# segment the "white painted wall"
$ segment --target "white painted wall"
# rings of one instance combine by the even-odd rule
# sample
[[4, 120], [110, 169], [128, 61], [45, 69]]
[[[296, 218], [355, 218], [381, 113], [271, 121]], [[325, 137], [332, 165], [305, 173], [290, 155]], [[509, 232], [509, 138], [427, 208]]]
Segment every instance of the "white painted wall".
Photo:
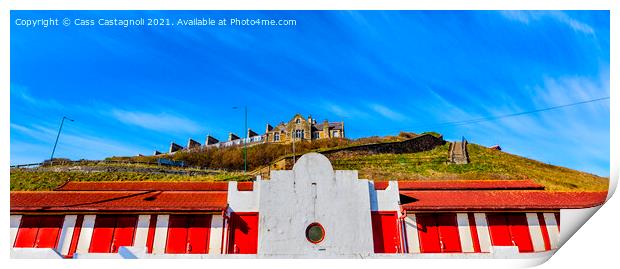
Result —
[[208, 254], [222, 254], [222, 246], [223, 224], [223, 216], [219, 215], [212, 215], [209, 240], [209, 247]]
[[[259, 180], [261, 193], [260, 197], [259, 234], [258, 252], [259, 256], [266, 256], [277, 255], [282, 257], [300, 255], [314, 257], [348, 255], [367, 255], [373, 252], [372, 230], [370, 212], [369, 186], [368, 181], [358, 179], [357, 171], [334, 171], [328, 159], [323, 155], [316, 153], [304, 154], [297, 162], [291, 171], [271, 171], [271, 181]], [[317, 244], [310, 243], [305, 236], [306, 227], [313, 222], [318, 222], [324, 227], [326, 235], [324, 240]]]
[[134, 241], [133, 246], [138, 247], [146, 247], [146, 245], [151, 216], [149, 215], [139, 215], [135, 233]]
[[481, 252], [490, 252], [491, 250], [491, 240], [489, 231], [488, 226], [487, 218], [485, 213], [474, 213], [475, 222], [480, 244]]
[[543, 213], [543, 214], [549, 237], [551, 249], [557, 249], [559, 244], [560, 238], [560, 232], [554, 213]]
[[165, 249], [167, 237], [169, 219], [169, 215], [158, 215], [157, 218], [154, 238], [153, 247], [153, 254], [161, 254], [165, 253]]
[[259, 212], [259, 207], [260, 185], [258, 180], [253, 183], [253, 191], [239, 191], [237, 187], [237, 181], [230, 181], [228, 185], [228, 199], [229, 211], [242, 212]]
[[93, 232], [95, 223], [96, 215], [85, 215], [83, 221], [77, 246], [76, 253], [80, 254], [84, 253], [88, 253]]
[[418, 231], [417, 227], [417, 223], [415, 214], [411, 213], [411, 214], [408, 213], [406, 218], [405, 219], [405, 230], [407, 238], [408, 249], [408, 253], [419, 253], [421, 252], [420, 248]]
[[469, 221], [467, 213], [458, 213], [456, 214], [461, 246], [463, 252], [474, 252], [474, 245], [471, 232], [470, 227]]
[[370, 181], [368, 183], [369, 187], [370, 205], [372, 211], [397, 211], [400, 217], [400, 209], [399, 205], [400, 199], [398, 185], [397, 181], [389, 181], [388, 186], [385, 190], [376, 190], [374, 186], [374, 182]]
[[542, 232], [538, 218], [537, 213], [526, 213], [526, 216], [528, 224], [529, 231], [530, 233], [534, 251], [538, 252], [539, 251], [545, 251], [544, 238], [543, 240]]
[[14, 246], [18, 230], [21, 223], [21, 221], [22, 215], [10, 215], [10, 244], [11, 248]]
[[65, 215], [64, 220], [56, 251], [63, 255], [67, 255], [69, 251], [70, 246], [73, 236], [73, 234], [77, 218], [77, 215]]

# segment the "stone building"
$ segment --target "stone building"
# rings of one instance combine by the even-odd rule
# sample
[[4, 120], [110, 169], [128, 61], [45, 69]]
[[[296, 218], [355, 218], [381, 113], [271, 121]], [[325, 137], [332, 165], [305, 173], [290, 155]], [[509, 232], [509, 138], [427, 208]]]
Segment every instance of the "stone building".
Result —
[[265, 138], [265, 142], [285, 143], [289, 143], [293, 141], [309, 141], [326, 138], [345, 138], [344, 126], [344, 122], [329, 122], [325, 120], [321, 123], [316, 123], [318, 122], [309, 115], [307, 119], [297, 113], [289, 122], [285, 123], [283, 122], [274, 127], [269, 124], [266, 125]]

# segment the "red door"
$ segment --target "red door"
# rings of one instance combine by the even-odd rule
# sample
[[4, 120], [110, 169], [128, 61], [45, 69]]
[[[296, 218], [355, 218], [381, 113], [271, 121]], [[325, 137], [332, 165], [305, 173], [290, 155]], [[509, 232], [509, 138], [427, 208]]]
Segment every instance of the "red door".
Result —
[[397, 212], [378, 212], [374, 211], [376, 212], [371, 212], [371, 217], [373, 234], [374, 250], [375, 253], [398, 253], [400, 244], [400, 238], [397, 225]]
[[452, 213], [452, 214], [447, 213], [447, 214], [436, 214], [437, 221], [437, 225], [439, 233], [439, 239], [441, 243], [442, 252], [462, 252], [461, 246], [460, 237], [458, 229], [457, 219], [456, 214]]
[[489, 213], [487, 216], [492, 245], [497, 246], [517, 246], [520, 252], [533, 252], [533, 246], [525, 213]]
[[435, 217], [431, 214], [416, 214], [416, 218], [418, 233], [419, 237], [420, 249], [422, 253], [441, 253], [441, 244], [439, 238], [439, 233]]
[[64, 220], [64, 216], [22, 216], [22, 218], [15, 242], [14, 247], [19, 248], [56, 248]]
[[427, 253], [462, 252], [459, 232], [455, 213], [443, 213], [441, 214], [416, 214], [416, 220], [418, 227], [418, 232], [420, 243], [421, 253]]
[[243, 213], [235, 212], [231, 214], [230, 223], [230, 230], [228, 248], [228, 253], [241, 254], [257, 254], [258, 229], [258, 213], [254, 212], [249, 212]]
[[532, 252], [534, 251], [526, 215], [523, 213], [512, 213], [508, 215], [508, 221], [513, 242], [515, 242], [515, 245], [518, 246], [520, 252]]
[[98, 215], [95, 220], [95, 223], [90, 245], [89, 252], [94, 253], [113, 253], [117, 252], [120, 246], [129, 246], [133, 245], [134, 234], [137, 221], [137, 216], [126, 216], [104, 215]]
[[492, 245], [497, 246], [513, 246], [512, 238], [510, 232], [507, 222], [505, 214], [501, 213], [487, 213], [487, 217], [489, 230], [492, 243]]
[[165, 252], [167, 253], [186, 254], [204, 254], [208, 253], [208, 247], [211, 217], [210, 215], [170, 215], [166, 248]]

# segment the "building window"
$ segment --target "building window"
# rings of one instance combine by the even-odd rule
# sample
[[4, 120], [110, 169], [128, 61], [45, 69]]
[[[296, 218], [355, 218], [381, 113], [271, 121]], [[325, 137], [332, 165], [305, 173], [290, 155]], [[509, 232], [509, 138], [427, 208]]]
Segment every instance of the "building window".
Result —
[[296, 120], [296, 124], [300, 124], [301, 122], [300, 118], [297, 118]]
[[315, 222], [309, 225], [306, 230], [306, 237], [308, 241], [314, 244], [317, 244], [321, 242], [325, 237], [325, 231], [321, 224]]
[[320, 137], [320, 132], [313, 132], [312, 138], [315, 139], [319, 139]]
[[294, 134], [294, 138], [299, 138], [304, 139], [304, 130], [295, 130]]
[[280, 141], [280, 134], [278, 133], [274, 133], [274, 137], [273, 140], [276, 141]]
[[340, 133], [337, 131], [332, 131], [332, 137], [340, 137]]

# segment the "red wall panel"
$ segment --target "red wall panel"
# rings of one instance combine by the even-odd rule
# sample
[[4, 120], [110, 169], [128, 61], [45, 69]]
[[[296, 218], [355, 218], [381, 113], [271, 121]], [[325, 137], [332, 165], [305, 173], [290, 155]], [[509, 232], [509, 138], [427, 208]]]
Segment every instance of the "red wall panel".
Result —
[[416, 218], [418, 233], [419, 237], [420, 249], [422, 253], [441, 253], [441, 244], [439, 238], [439, 233], [437, 225], [436, 220], [433, 214], [416, 214]]
[[439, 233], [440, 241], [442, 245], [442, 252], [462, 252], [456, 214], [452, 213], [446, 213], [444, 214], [436, 214], [437, 225]]
[[131, 246], [133, 242], [137, 220], [137, 216], [98, 215], [95, 220], [95, 223], [90, 245], [89, 252], [94, 253], [104, 253], [117, 252], [120, 246]]
[[399, 253], [400, 241], [399, 230], [397, 226], [397, 212], [371, 212], [372, 229], [373, 233], [374, 251], [376, 253]]
[[166, 253], [174, 253], [178, 254], [182, 253], [197, 254], [204, 254], [208, 253], [208, 246], [210, 230], [210, 225], [211, 215], [171, 215], [169, 220], [168, 237], [166, 245]]
[[549, 250], [551, 249], [550, 240], [543, 213], [537, 213], [538, 218], [545, 247], [545, 250]]
[[64, 220], [64, 216], [60, 215], [56, 216], [27, 216], [23, 216], [19, 227], [14, 247], [22, 248], [20, 247], [28, 248], [56, 248]]
[[254, 212], [232, 212], [230, 219], [229, 239], [228, 248], [228, 253], [243, 254], [257, 254], [258, 230], [258, 213]]
[[77, 246], [79, 238], [81, 232], [81, 228], [83, 223], [84, 215], [78, 215], [76, 221], [75, 227], [74, 228], [72, 237], [71, 242], [68, 253], [65, 258], [72, 258], [77, 249]]
[[469, 226], [473, 244], [474, 250], [474, 252], [478, 253], [482, 252], [481, 250], [480, 243], [475, 220], [475, 216], [474, 213], [467, 213], [468, 215]]
[[520, 252], [533, 252], [533, 245], [526, 216], [525, 213], [512, 213], [508, 215], [508, 221], [513, 241], [518, 247]]
[[38, 233], [37, 235], [37, 239], [35, 243], [35, 247], [40, 248], [55, 248], [57, 247], [64, 220], [64, 216], [44, 216], [41, 220]]
[[29, 216], [23, 215], [21, 221], [20, 226], [17, 233], [15, 242], [13, 247], [24, 248], [30, 248], [34, 247], [38, 230], [40, 220], [40, 216]]
[[489, 229], [491, 236], [492, 245], [497, 246], [517, 246], [520, 252], [533, 252], [533, 246], [525, 213], [488, 213], [487, 217], [489, 225]]
[[157, 215], [151, 215], [150, 217], [148, 234], [147, 235], [147, 240], [146, 244], [147, 248], [147, 253], [152, 253], [156, 228], [157, 219]]

